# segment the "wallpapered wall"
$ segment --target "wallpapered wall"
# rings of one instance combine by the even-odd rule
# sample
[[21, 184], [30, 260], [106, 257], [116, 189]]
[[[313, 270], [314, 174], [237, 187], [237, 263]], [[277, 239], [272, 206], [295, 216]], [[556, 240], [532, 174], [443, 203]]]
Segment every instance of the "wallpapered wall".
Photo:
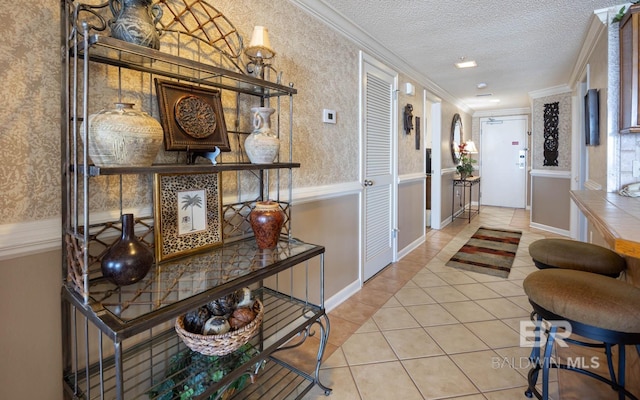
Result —
[[[247, 41], [255, 24], [268, 26], [272, 46], [277, 54], [273, 65], [284, 72], [283, 83], [293, 82], [299, 93], [294, 98], [294, 136], [293, 159], [302, 163], [302, 167], [294, 172], [294, 187], [320, 186], [357, 180], [359, 167], [358, 128], [358, 49], [354, 44], [326, 27], [285, 0], [258, 2], [246, 0], [224, 0], [209, 2], [226, 15]], [[18, 7], [4, 7], [0, 12], [4, 24], [0, 29], [3, 39], [0, 43], [0, 78], [3, 83], [4, 103], [0, 110], [0, 143], [3, 161], [0, 165], [0, 223], [4, 224], [52, 218], [60, 215], [60, 109], [59, 4], [55, 1], [26, 0]], [[415, 151], [413, 135], [400, 141], [401, 174], [423, 171], [422, 151]], [[124, 184], [137, 188], [125, 202], [125, 207], [150, 202], [147, 190], [141, 183], [148, 184], [148, 179], [143, 177], [128, 177]], [[118, 77], [114, 67], [103, 68], [97, 74], [108, 87]], [[157, 117], [158, 113], [153, 97], [143, 97], [137, 101], [141, 108]], [[107, 107], [118, 98], [111, 93], [105, 93], [90, 111], [94, 112]], [[95, 207], [112, 207], [117, 204], [117, 196], [111, 193], [94, 201]], [[323, 107], [337, 111], [337, 124], [322, 124], [321, 117]], [[421, 115], [422, 108], [420, 88], [416, 86], [416, 96], [409, 100], [414, 103], [414, 115]], [[131, 85], [150, 90], [154, 86], [133, 76]], [[102, 178], [107, 188], [118, 186], [112, 178]], [[247, 114], [245, 124], [251, 120]]]
[[60, 214], [60, 161], [60, 100], [59, 11], [58, 3], [54, 1], [41, 2], [36, 0], [27, 0], [16, 7], [7, 4], [0, 9], [0, 20], [4, 21], [0, 29], [3, 38], [0, 42], [0, 82], [2, 82], [3, 104], [0, 108], [0, 144], [2, 159], [0, 166], [0, 224], [49, 218]]
[[[535, 137], [532, 141], [533, 145], [532, 152], [532, 169], [546, 169], [558, 171], [571, 171], [571, 93], [560, 94], [539, 98], [533, 100], [533, 134]], [[559, 102], [559, 124], [558, 128], [559, 132], [558, 162], [558, 166], [544, 166], [544, 150], [543, 146], [544, 142], [544, 108], [545, 104], [554, 103]]]
[[[417, 82], [409, 79], [403, 75], [400, 75], [399, 80], [400, 89], [398, 99], [398, 167], [398, 171], [400, 175], [419, 172], [424, 172], [425, 136], [426, 131], [425, 122], [428, 122], [423, 112], [424, 106], [422, 90]], [[404, 107], [410, 103], [413, 107], [413, 122], [414, 128], [408, 136], [403, 129], [403, 123]], [[417, 127], [415, 120], [416, 116], [420, 118], [420, 136], [420, 149], [416, 150], [415, 143]], [[406, 82], [413, 84], [415, 88], [415, 95], [406, 95], [403, 89]]]

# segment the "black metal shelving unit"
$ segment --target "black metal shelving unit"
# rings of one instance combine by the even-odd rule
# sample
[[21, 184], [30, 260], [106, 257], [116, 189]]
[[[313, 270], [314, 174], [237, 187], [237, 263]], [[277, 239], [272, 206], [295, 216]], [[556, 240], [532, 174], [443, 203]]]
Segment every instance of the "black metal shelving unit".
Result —
[[[319, 380], [319, 368], [329, 334], [329, 321], [324, 308], [324, 247], [294, 239], [291, 229], [292, 172], [301, 165], [292, 161], [291, 149], [294, 87], [219, 67], [205, 57], [200, 44], [184, 52], [196, 57], [186, 58], [175, 45], [172, 54], [123, 42], [106, 35], [108, 3], [94, 5], [72, 0], [61, 0], [61, 35], [63, 70], [62, 117], [62, 144], [63, 266], [62, 305], [64, 394], [67, 399], [174, 399], [173, 390], [198, 377], [202, 371], [182, 369], [173, 378], [166, 375], [174, 359], [190, 352], [175, 332], [173, 325], [177, 317], [208, 302], [244, 287], [250, 287], [265, 306], [262, 326], [248, 345], [214, 361], [227, 372], [190, 397], [198, 399], [220, 398], [285, 399], [301, 398], [316, 385], [331, 393]], [[146, 74], [150, 82], [156, 76], [203, 86], [213, 87], [236, 96], [240, 94], [263, 104], [271, 99], [277, 102], [277, 117], [282, 112], [281, 97], [289, 102], [287, 125], [282, 137], [288, 136], [289, 158], [270, 164], [253, 164], [245, 162], [209, 164], [160, 164], [147, 167], [118, 167], [102, 168], [89, 164], [88, 143], [79, 139], [88, 128], [89, 110], [96, 89], [92, 83], [94, 68], [116, 68], [118, 86], [127, 73]], [[91, 190], [94, 180], [120, 176], [120, 215], [122, 212], [123, 176], [200, 173], [236, 173], [239, 182], [245, 172], [257, 182], [254, 196], [239, 193], [233, 201], [222, 203], [223, 244], [208, 250], [157, 263], [142, 281], [120, 288], [102, 278], [99, 267], [101, 256], [117, 241], [120, 218], [97, 218]], [[271, 197], [271, 190], [286, 214], [286, 223], [276, 250], [259, 250], [247, 225], [248, 212], [255, 201]], [[318, 351], [311, 370], [287, 361], [286, 353], [293, 351], [318, 330]], [[136, 234], [148, 247], [153, 247], [154, 212], [136, 218]], [[239, 390], [234, 390], [234, 382], [248, 375], [254, 382]], [[282, 185], [289, 195], [280, 199]], [[270, 170], [276, 178], [270, 181]]]

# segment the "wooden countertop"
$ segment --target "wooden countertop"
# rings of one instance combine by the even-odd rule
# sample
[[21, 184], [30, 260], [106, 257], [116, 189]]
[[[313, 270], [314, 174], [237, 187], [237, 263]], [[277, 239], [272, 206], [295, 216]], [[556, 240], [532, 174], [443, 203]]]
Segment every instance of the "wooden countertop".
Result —
[[633, 198], [621, 196], [616, 193], [608, 193], [603, 191], [584, 190], [570, 192], [571, 197], [586, 217], [602, 235], [612, 249], [621, 254], [640, 259], [640, 198]]

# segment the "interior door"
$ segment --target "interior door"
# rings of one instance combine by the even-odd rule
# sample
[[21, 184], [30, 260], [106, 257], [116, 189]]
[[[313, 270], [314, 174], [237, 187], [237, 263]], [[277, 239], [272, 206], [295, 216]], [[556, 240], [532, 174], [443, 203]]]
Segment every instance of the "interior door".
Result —
[[481, 172], [481, 204], [485, 205], [516, 208], [526, 208], [527, 147], [527, 132], [528, 120], [526, 116], [513, 116], [515, 117], [487, 118], [481, 118], [480, 168]]
[[363, 200], [362, 204], [363, 214], [363, 281], [367, 280], [393, 261], [395, 244], [394, 226], [395, 220], [395, 188], [394, 184], [395, 166], [394, 158], [396, 143], [395, 139], [396, 113], [395, 99], [396, 73], [372, 60], [364, 58], [362, 77], [362, 128], [363, 158]]

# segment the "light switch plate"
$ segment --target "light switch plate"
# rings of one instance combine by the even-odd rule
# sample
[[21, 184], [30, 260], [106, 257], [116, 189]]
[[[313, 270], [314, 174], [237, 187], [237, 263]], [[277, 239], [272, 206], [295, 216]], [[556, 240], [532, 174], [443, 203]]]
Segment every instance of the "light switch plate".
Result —
[[325, 109], [323, 109], [323, 115], [322, 119], [324, 123], [328, 123], [335, 124], [336, 122], [336, 118], [337, 116], [335, 110]]

